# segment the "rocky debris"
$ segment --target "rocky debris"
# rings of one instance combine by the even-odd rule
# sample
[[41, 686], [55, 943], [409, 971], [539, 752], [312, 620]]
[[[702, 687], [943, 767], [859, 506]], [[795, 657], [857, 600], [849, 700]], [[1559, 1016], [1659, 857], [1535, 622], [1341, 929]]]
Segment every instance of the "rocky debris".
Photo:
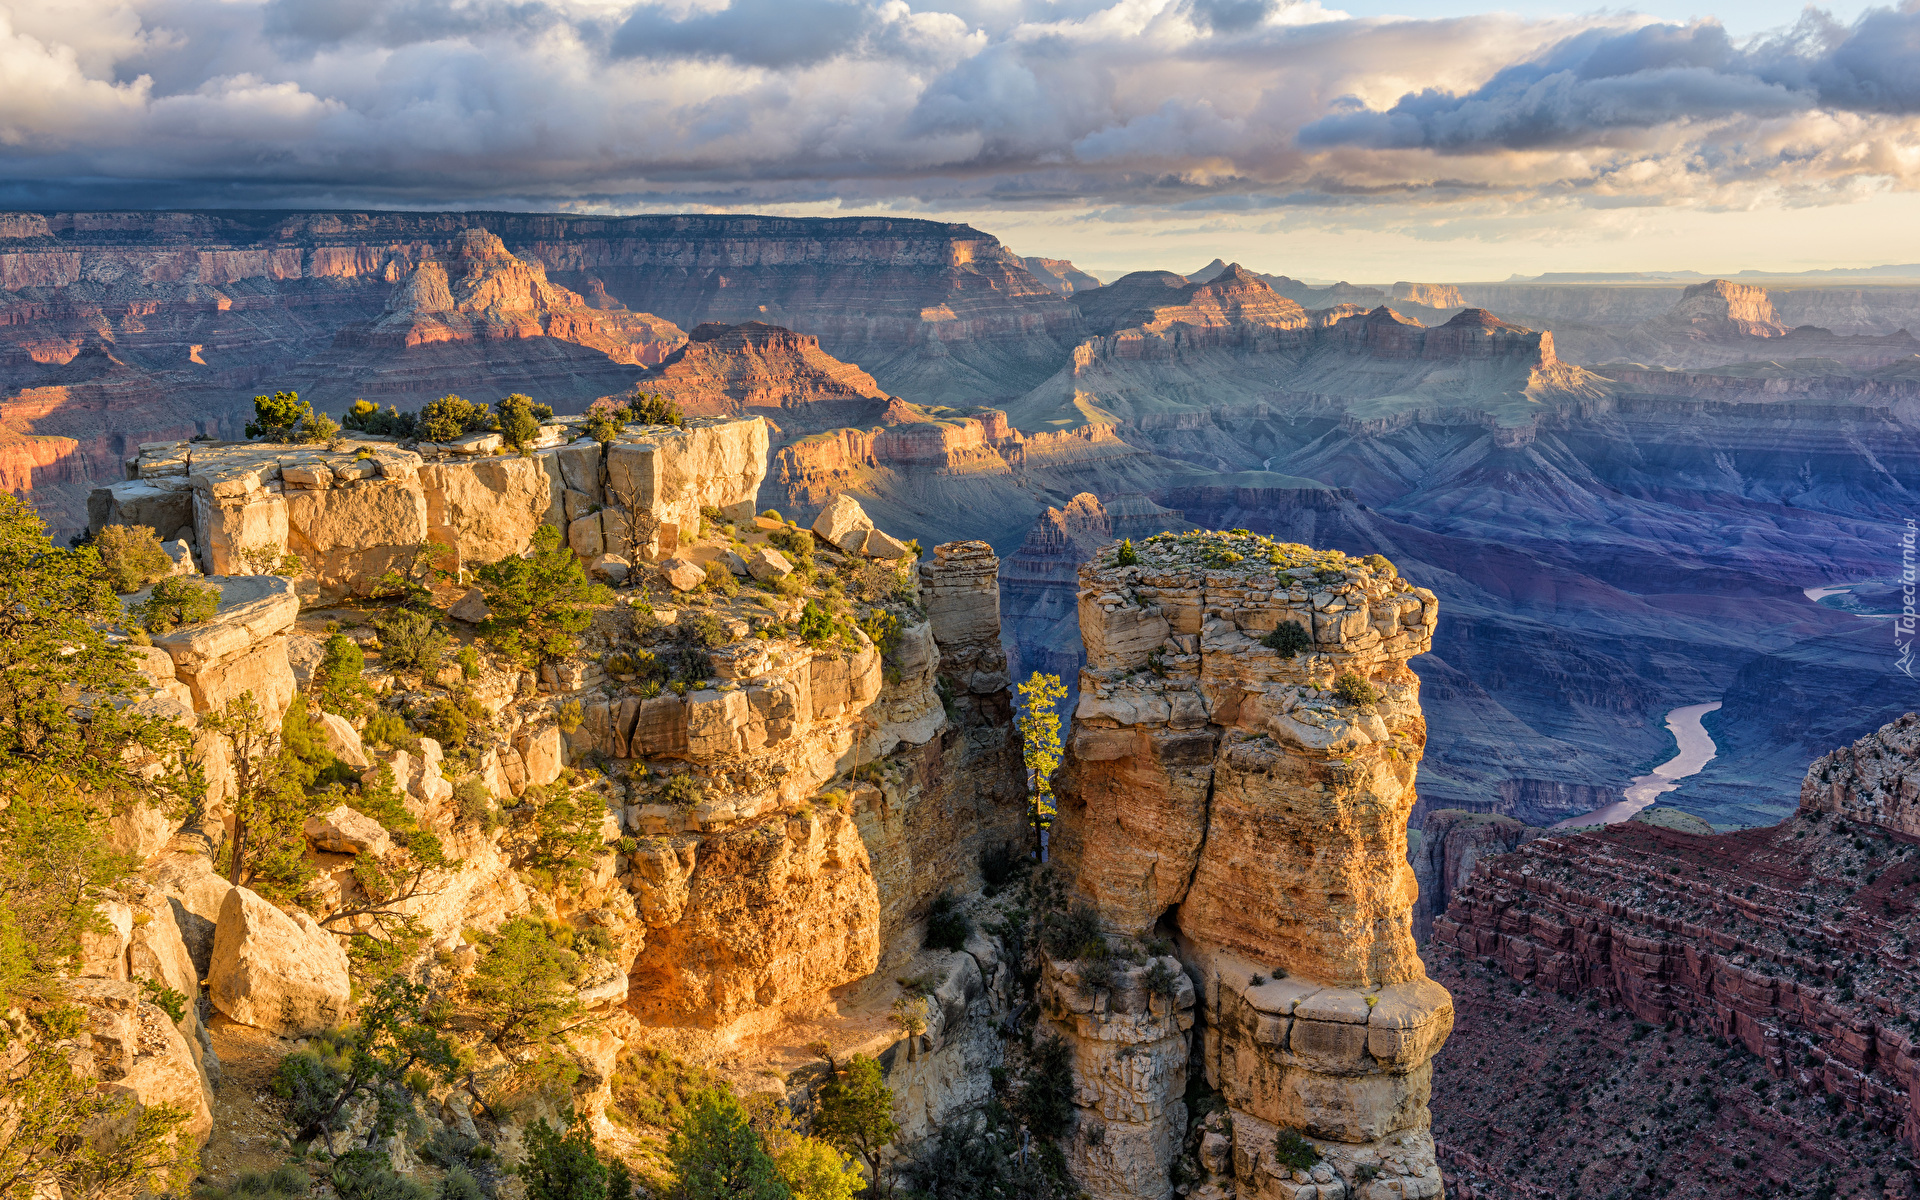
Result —
[[368, 854], [378, 859], [392, 850], [392, 841], [386, 830], [376, 821], [345, 805], [340, 805], [327, 812], [309, 817], [304, 824], [304, 835], [317, 850], [343, 854]]
[[1830, 812], [1908, 835], [1920, 836], [1920, 714], [1910, 713], [1874, 732], [1811, 763], [1801, 787], [1800, 806], [1801, 812]]
[[659, 570], [662, 575], [675, 590], [682, 592], [690, 592], [702, 585], [705, 580], [705, 570], [697, 563], [688, 559], [675, 557], [659, 563]]
[[209, 995], [214, 1006], [231, 1019], [285, 1037], [305, 1036], [336, 1026], [347, 1018], [351, 997], [347, 955], [336, 940], [303, 911], [287, 914], [247, 888], [230, 889], [220, 909], [208, 974]]
[[812, 524], [812, 532], [828, 543], [851, 555], [862, 552], [868, 535], [875, 530], [873, 523], [855, 498], [843, 492], [821, 511]]
[[447, 610], [447, 615], [452, 619], [470, 624], [478, 624], [490, 618], [491, 611], [486, 602], [485, 595], [482, 589], [476, 587], [470, 589]]
[[212, 1127], [212, 1091], [187, 1038], [158, 1005], [144, 998], [138, 982], [98, 978], [78, 978], [67, 983], [67, 996], [86, 1016], [88, 1037], [75, 1065], [77, 1072], [100, 1079], [102, 1091], [130, 1096], [143, 1108], [161, 1104], [176, 1104], [188, 1114], [180, 1136], [196, 1143], [204, 1140]]
[[589, 561], [586, 568], [590, 577], [597, 581], [618, 586], [626, 582], [631, 568], [629, 561], [617, 555], [608, 553], [597, 556]]
[[[1405, 660], [1430, 646], [1437, 608], [1431, 593], [1410, 587], [1383, 558], [1358, 559], [1243, 533], [1158, 534], [1136, 544], [1127, 563], [1113, 545], [1080, 569], [1079, 618], [1088, 661], [1061, 772], [1051, 850], [1075, 895], [1113, 935], [1143, 938], [1169, 920], [1181, 939], [1185, 969], [1200, 989], [1198, 1056], [1209, 1084], [1225, 1095], [1233, 1122], [1235, 1184], [1246, 1195], [1305, 1188], [1357, 1189], [1369, 1176], [1392, 1174], [1395, 1194], [1437, 1195], [1440, 1184], [1424, 1125], [1430, 1066], [1452, 1023], [1446, 992], [1427, 981], [1408, 927], [1416, 888], [1405, 845], [1425, 731], [1416, 681]], [[1329, 1143], [1327, 1182], [1295, 1182], [1265, 1153], [1280, 1126]], [[1090, 1158], [1075, 1175], [1095, 1195], [1167, 1197], [1172, 1184], [1161, 1174], [1105, 1175]], [[1136, 1103], [1134, 1122], [1183, 1134], [1176, 1110], [1184, 1081], [1171, 1077]]]
[[358, 732], [348, 720], [334, 713], [318, 712], [314, 718], [326, 748], [338, 760], [347, 766], [358, 769], [365, 769], [372, 764]]
[[793, 564], [782, 553], [770, 547], [760, 547], [745, 563], [745, 572], [757, 581], [770, 582], [786, 577], [794, 570]]

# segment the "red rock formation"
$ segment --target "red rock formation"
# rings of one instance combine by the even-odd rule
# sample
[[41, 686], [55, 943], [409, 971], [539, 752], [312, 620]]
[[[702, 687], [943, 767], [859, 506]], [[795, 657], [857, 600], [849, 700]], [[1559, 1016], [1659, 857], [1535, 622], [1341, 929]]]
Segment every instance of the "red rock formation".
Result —
[[818, 338], [760, 322], [737, 325], [704, 324], [693, 330], [685, 343], [662, 360], [658, 371], [639, 380], [639, 388], [674, 399], [689, 415], [762, 415], [777, 425], [786, 440], [842, 426], [867, 425], [886, 419], [891, 400], [867, 372], [820, 351]]
[[336, 348], [400, 350], [433, 343], [550, 337], [604, 352], [613, 363], [656, 364], [684, 340], [684, 334], [669, 321], [646, 314], [594, 306], [575, 293], [548, 283], [543, 266], [512, 256], [497, 236], [483, 229], [466, 229], [451, 239], [443, 252], [417, 263], [392, 294], [381, 317], [366, 326], [348, 326], [335, 335]]
[[1563, 994], [1590, 994], [1645, 1021], [1739, 1044], [1798, 1092], [1820, 1092], [1871, 1129], [1897, 1130], [1911, 1143], [1920, 1141], [1920, 1122], [1910, 1102], [1920, 1075], [1914, 1014], [1920, 1010], [1920, 976], [1912, 968], [1920, 867], [1899, 799], [1920, 775], [1915, 752], [1920, 718], [1910, 714], [1872, 736], [1812, 764], [1797, 817], [1777, 826], [1706, 837], [1639, 821], [1530, 841], [1513, 854], [1484, 859], [1434, 926], [1434, 948], [1492, 962], [1513, 980]]
[[[657, 361], [678, 339], [677, 329], [709, 320], [779, 320], [917, 383], [915, 395], [937, 395], [952, 379], [988, 377], [966, 365], [980, 343], [1000, 379], [1042, 378], [1080, 329], [1078, 312], [1039, 283], [996, 240], [966, 226], [917, 221], [681, 217], [593, 218], [505, 214], [224, 212], [13, 214], [0, 219], [0, 404], [25, 389], [66, 383], [53, 375], [86, 345], [106, 344], [126, 370], [206, 424], [242, 422], [255, 391], [291, 387], [334, 408], [359, 396], [411, 406], [453, 390], [484, 401], [517, 390], [571, 412], [634, 381], [633, 365]], [[179, 419], [121, 393], [105, 420], [7, 422], [17, 437], [71, 437], [82, 446], [111, 432], [134, 443], [179, 435]], [[57, 451], [10, 451], [14, 478]], [[41, 475], [84, 470], [40, 462]], [[113, 480], [92, 473], [79, 487]], [[577, 281], [587, 298], [558, 285]]]
[[1410, 834], [1410, 859], [1420, 891], [1413, 910], [1413, 933], [1417, 943], [1425, 944], [1431, 936], [1435, 914], [1446, 913], [1451, 897], [1460, 891], [1481, 859], [1510, 852], [1544, 832], [1507, 816], [1445, 809], [1428, 813], [1417, 835]]

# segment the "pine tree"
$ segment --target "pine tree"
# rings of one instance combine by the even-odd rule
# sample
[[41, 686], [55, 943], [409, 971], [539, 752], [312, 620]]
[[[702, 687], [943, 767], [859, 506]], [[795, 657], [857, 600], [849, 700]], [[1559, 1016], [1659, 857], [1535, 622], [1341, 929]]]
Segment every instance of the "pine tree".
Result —
[[843, 1067], [837, 1068], [819, 1090], [813, 1128], [818, 1136], [865, 1159], [880, 1194], [891, 1194], [891, 1180], [882, 1170], [881, 1155], [899, 1134], [899, 1127], [892, 1117], [894, 1096], [884, 1083], [878, 1062], [865, 1054], [857, 1054]]
[[1030, 775], [1030, 814], [1037, 842], [1041, 830], [1049, 826], [1055, 813], [1053, 798], [1052, 777], [1061, 760], [1062, 748], [1057, 704], [1067, 693], [1059, 676], [1035, 672], [1027, 682], [1017, 685], [1022, 701], [1017, 724], [1022, 737], [1024, 764]]
[[791, 1194], [738, 1100], [728, 1092], [715, 1088], [697, 1092], [668, 1144], [668, 1154], [679, 1180], [679, 1193], [683, 1200], [785, 1200]]

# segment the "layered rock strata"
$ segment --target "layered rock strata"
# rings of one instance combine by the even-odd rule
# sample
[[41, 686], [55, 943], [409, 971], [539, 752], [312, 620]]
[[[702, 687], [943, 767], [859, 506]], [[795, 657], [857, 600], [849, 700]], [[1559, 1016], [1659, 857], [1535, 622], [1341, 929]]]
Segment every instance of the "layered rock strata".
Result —
[[1910, 715], [1858, 743], [1815, 762], [1807, 773], [1801, 811], [1783, 824], [1716, 835], [1686, 832], [1673, 821], [1635, 822], [1539, 838], [1508, 855], [1485, 858], [1434, 924], [1434, 949], [1480, 959], [1520, 984], [1568, 996], [1589, 995], [1644, 1022], [1739, 1044], [1773, 1077], [1800, 1093], [1825, 1093], [1831, 1108], [1915, 1143], [1920, 1134], [1910, 1097], [1920, 1079], [1920, 1057], [1910, 1019], [1920, 1008], [1920, 984], [1910, 966], [1917, 921], [1908, 891], [1920, 873], [1898, 814], [1867, 800], [1850, 809], [1849, 798], [1920, 776], [1912, 734], [1920, 719]]
[[[1408, 659], [1429, 646], [1437, 610], [1432, 595], [1397, 578], [1383, 560], [1361, 561], [1248, 535], [1198, 533], [1147, 538], [1127, 565], [1110, 550], [1080, 569], [1079, 618], [1088, 658], [1060, 777], [1052, 850], [1073, 892], [1114, 936], [1173, 935], [1197, 991], [1198, 1035], [1192, 1050], [1209, 1087], [1219, 1090], [1232, 1113], [1231, 1186], [1247, 1195], [1437, 1195], [1440, 1184], [1425, 1126], [1431, 1060], [1451, 1026], [1447, 993], [1426, 980], [1410, 931], [1415, 882], [1406, 861], [1406, 824], [1426, 732]], [[1179, 1090], [1162, 1090], [1132, 1121], [1133, 1154], [1141, 1163], [1166, 1161], [1161, 1139], [1184, 1126]], [[1173, 1183], [1158, 1173], [1134, 1172], [1125, 1188], [1104, 1179], [1083, 1136], [1068, 1158], [1079, 1179], [1097, 1195], [1167, 1197]], [[1328, 1180], [1281, 1165], [1274, 1151], [1283, 1128], [1315, 1145]], [[1088, 1095], [1098, 1058], [1057, 1014], [1082, 1074], [1081, 1129], [1093, 1118]]]
[[[127, 466], [128, 480], [92, 492], [88, 528], [139, 524], [188, 541], [202, 569], [218, 576], [280, 571], [282, 555], [299, 555], [301, 592], [312, 602], [332, 602], [367, 593], [384, 573], [409, 570], [422, 541], [435, 545], [438, 565], [456, 571], [525, 551], [540, 524], [554, 525], [584, 559], [611, 552], [656, 557], [698, 534], [703, 508], [719, 508], [731, 519], [749, 518], [766, 463], [767, 431], [763, 421], [693, 418], [683, 427], [631, 425], [609, 444], [576, 437], [569, 423], [551, 424], [528, 455], [502, 453], [498, 434], [472, 434], [448, 446], [423, 445], [411, 450], [385, 439], [343, 439], [324, 446], [188, 442], [148, 444]], [[630, 546], [628, 511], [644, 512], [651, 532], [645, 546]]]

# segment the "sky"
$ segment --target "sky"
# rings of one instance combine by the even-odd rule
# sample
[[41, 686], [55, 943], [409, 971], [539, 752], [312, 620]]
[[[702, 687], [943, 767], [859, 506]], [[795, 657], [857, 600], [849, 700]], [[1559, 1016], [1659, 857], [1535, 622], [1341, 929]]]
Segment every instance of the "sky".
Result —
[[1067, 258], [1104, 275], [1145, 267], [1190, 271], [1218, 256], [1266, 272], [1358, 282], [1480, 280], [1553, 271], [1804, 269], [1920, 262], [1920, 0], [1801, 7], [1778, 0], [1719, 7], [1663, 0], [1633, 8], [1420, 0], [886, 0], [0, 0], [0, 208], [480, 208], [595, 213], [725, 211], [813, 215], [876, 213], [971, 222], [1025, 254]]

